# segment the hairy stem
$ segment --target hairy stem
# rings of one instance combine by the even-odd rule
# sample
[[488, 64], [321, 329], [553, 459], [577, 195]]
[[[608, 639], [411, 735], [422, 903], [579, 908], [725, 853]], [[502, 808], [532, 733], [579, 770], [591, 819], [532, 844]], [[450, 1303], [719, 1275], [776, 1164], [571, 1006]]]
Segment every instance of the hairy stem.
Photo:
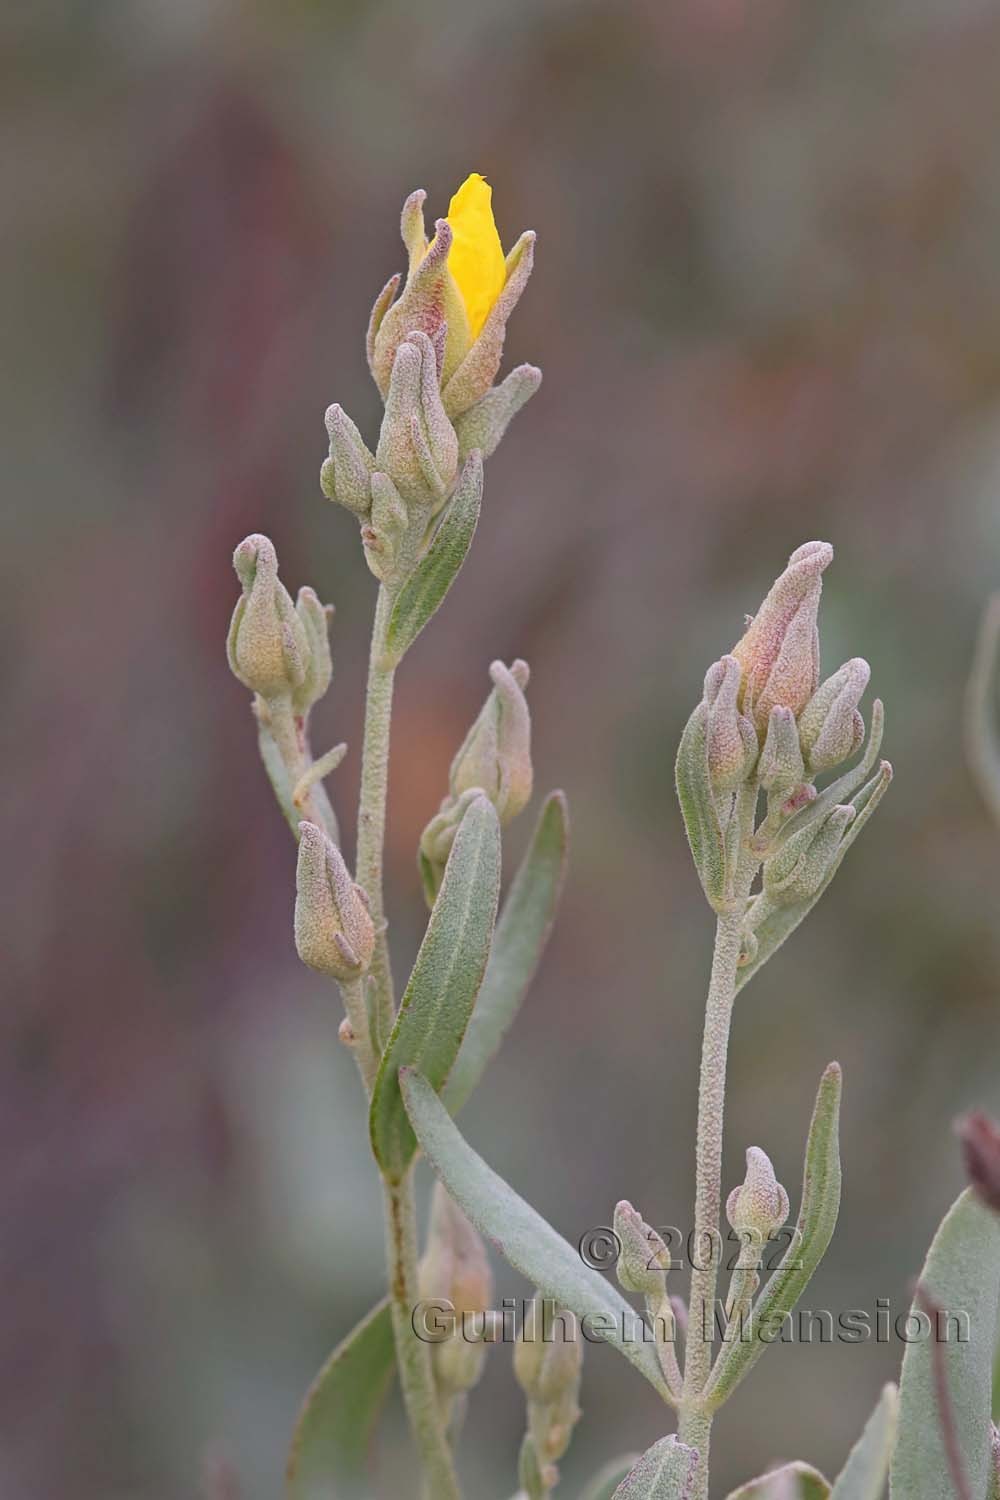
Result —
[[[408, 1418], [421, 1461], [425, 1500], [461, 1500], [436, 1391], [429, 1346], [416, 1337], [411, 1318], [417, 1298], [417, 1237], [412, 1175], [399, 1184], [384, 1183], [386, 1242], [392, 1322], [398, 1371]], [[367, 686], [355, 878], [365, 891], [376, 932], [376, 947], [368, 982], [374, 985], [375, 1065], [393, 1024], [395, 1007], [386, 933], [383, 887], [383, 863], [394, 668], [385, 665], [385, 634], [392, 598], [381, 585], [375, 610]], [[362, 990], [352, 998], [364, 1001]]]
[[405, 1407], [422, 1462], [425, 1500], [460, 1500], [460, 1492], [443, 1426], [434, 1383], [430, 1346], [417, 1337], [412, 1325], [413, 1309], [417, 1299], [416, 1229], [412, 1181], [409, 1175], [400, 1186], [385, 1184], [386, 1237], [392, 1322], [395, 1341], [397, 1363]]
[[355, 877], [366, 893], [376, 932], [376, 947], [370, 973], [375, 987], [375, 1016], [382, 1045], [388, 1036], [394, 1017], [394, 997], [386, 931], [383, 892], [383, 863], [394, 668], [384, 665], [384, 637], [392, 600], [383, 585], [379, 590], [373, 628], [367, 685]]
[[679, 1438], [699, 1451], [700, 1457], [692, 1500], [707, 1500], [711, 1417], [699, 1409], [699, 1397], [707, 1381], [711, 1363], [720, 1241], [721, 1171], [727, 1053], [739, 955], [744, 899], [718, 915], [717, 928], [707, 1004], [700, 1077], [696, 1158], [696, 1193], [692, 1273]]
[[283, 812], [297, 839], [300, 819], [309, 820], [325, 831], [339, 846], [339, 829], [331, 803], [320, 778], [309, 785], [300, 803], [293, 802], [293, 794], [298, 784], [312, 768], [313, 763], [305, 720], [293, 712], [290, 699], [276, 699], [266, 703], [258, 697], [255, 702], [261, 756]]
[[378, 1066], [378, 1056], [373, 1042], [365, 998], [363, 980], [342, 981], [340, 987], [345, 1010], [352, 1035], [350, 1042], [367, 1092], [370, 1096]]

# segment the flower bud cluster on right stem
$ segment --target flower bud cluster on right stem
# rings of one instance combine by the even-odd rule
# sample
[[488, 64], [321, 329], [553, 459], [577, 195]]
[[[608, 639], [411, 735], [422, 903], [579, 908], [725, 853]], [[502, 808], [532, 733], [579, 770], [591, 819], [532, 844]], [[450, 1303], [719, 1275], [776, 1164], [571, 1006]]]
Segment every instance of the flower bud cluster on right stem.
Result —
[[[677, 784], [689, 841], [707, 899], [718, 912], [746, 902], [758, 871], [762, 885], [745, 907], [742, 965], [757, 969], [824, 891], [848, 848], [877, 805], [892, 776], [888, 762], [876, 763], [882, 729], [882, 706], [876, 699], [868, 744], [858, 765], [822, 790], [815, 778], [838, 767], [863, 747], [867, 730], [859, 707], [871, 672], [865, 659], [855, 656], [821, 683], [818, 624], [823, 575], [834, 553], [826, 542], [808, 542], [796, 550], [734, 648], [707, 670], [703, 697], [684, 731], [677, 763]], [[765, 816], [756, 822], [760, 795], [766, 798]]]

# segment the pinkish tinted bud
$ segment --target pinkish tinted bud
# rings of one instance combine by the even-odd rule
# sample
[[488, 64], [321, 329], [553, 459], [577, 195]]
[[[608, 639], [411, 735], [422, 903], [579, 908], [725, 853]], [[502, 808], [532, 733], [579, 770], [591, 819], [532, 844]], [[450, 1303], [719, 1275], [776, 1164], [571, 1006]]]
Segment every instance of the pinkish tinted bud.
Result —
[[807, 542], [793, 553], [783, 574], [778, 578], [732, 653], [744, 671], [742, 709], [751, 715], [762, 739], [765, 734], [772, 708], [781, 704], [798, 717], [817, 689], [819, 670], [817, 619], [821, 590], [821, 575], [834, 556], [832, 546], [823, 542]]
[[789, 1211], [789, 1200], [786, 1190], [777, 1181], [773, 1166], [768, 1156], [760, 1147], [750, 1147], [746, 1153], [746, 1173], [744, 1182], [729, 1195], [726, 1206], [727, 1219], [737, 1233], [749, 1233], [760, 1236], [762, 1242], [772, 1237], [786, 1222]]
[[374, 950], [374, 928], [364, 893], [351, 877], [339, 849], [321, 829], [309, 821], [300, 823], [294, 925], [296, 947], [301, 961], [320, 972], [342, 981], [354, 980], [362, 976], [370, 965]]
[[450, 775], [451, 794], [456, 799], [474, 788], [481, 788], [493, 803], [502, 823], [507, 824], [522, 811], [531, 797], [533, 779], [530, 736], [530, 715], [523, 691], [529, 679], [528, 664], [519, 658], [508, 669], [501, 660], [491, 663], [490, 674], [494, 686], [452, 764]]
[[234, 552], [233, 564], [243, 590], [232, 617], [227, 642], [227, 652], [231, 670], [243, 684], [266, 699], [288, 695], [301, 688], [305, 682], [309, 659], [309, 639], [290, 597], [278, 577], [278, 561], [273, 543], [265, 535], [253, 534], [241, 542]]
[[799, 719], [799, 736], [808, 767], [813, 774], [834, 767], [854, 753], [864, 740], [865, 728], [858, 706], [870, 678], [870, 666], [863, 658], [853, 658], [821, 684]]
[[732, 656], [724, 656], [709, 669], [704, 682], [704, 700], [708, 710], [706, 724], [706, 749], [710, 781], [715, 791], [730, 791], [745, 780], [752, 770], [757, 759], [758, 745], [753, 723], [739, 711], [738, 703], [742, 682], [740, 663]]

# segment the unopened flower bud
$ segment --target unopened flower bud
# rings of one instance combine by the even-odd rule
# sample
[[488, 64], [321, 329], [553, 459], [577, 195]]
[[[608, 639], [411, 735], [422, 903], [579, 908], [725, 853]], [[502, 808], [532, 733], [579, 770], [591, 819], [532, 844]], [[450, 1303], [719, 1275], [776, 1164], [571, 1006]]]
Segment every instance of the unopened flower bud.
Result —
[[865, 726], [858, 705], [870, 678], [870, 666], [863, 658], [853, 658], [823, 682], [803, 711], [799, 721], [799, 733], [802, 747], [810, 773], [816, 773], [836, 766], [853, 754], [864, 740]]
[[320, 828], [308, 821], [300, 823], [294, 922], [296, 948], [301, 961], [320, 972], [342, 981], [356, 980], [368, 970], [374, 952], [375, 934], [364, 891], [353, 880], [338, 848]]
[[322, 605], [313, 589], [305, 586], [299, 589], [295, 609], [307, 640], [306, 668], [303, 680], [293, 694], [293, 706], [297, 714], [305, 715], [313, 705], [323, 697], [328, 690], [332, 676], [332, 662], [329, 640], [329, 629], [334, 607]]
[[508, 667], [499, 660], [490, 665], [490, 675], [494, 686], [453, 761], [450, 772], [450, 793], [456, 799], [474, 788], [480, 788], [493, 803], [502, 824], [507, 824], [524, 809], [531, 797], [533, 778], [530, 737], [530, 714], [524, 694], [530, 675], [528, 664], [519, 658]]
[[738, 1234], [751, 1234], [763, 1243], [775, 1235], [787, 1221], [789, 1210], [789, 1199], [786, 1191], [777, 1181], [773, 1166], [767, 1154], [759, 1147], [749, 1147], [746, 1153], [746, 1175], [743, 1183], [731, 1192], [727, 1200], [726, 1213], [730, 1224]]
[[562, 1457], [568, 1447], [573, 1428], [580, 1415], [578, 1396], [581, 1376], [583, 1351], [574, 1316], [553, 1301], [538, 1295], [525, 1311], [524, 1323], [514, 1351], [515, 1375], [528, 1400], [529, 1435], [542, 1468]]
[[856, 815], [856, 809], [849, 804], [835, 806], [830, 812], [789, 837], [773, 856], [764, 862], [762, 875], [764, 892], [774, 904], [785, 904], [809, 899], [820, 890], [839, 854], [841, 842], [845, 831]]
[[821, 590], [821, 575], [834, 556], [832, 546], [823, 542], [809, 542], [792, 553], [786, 570], [776, 581], [743, 636], [732, 651], [744, 672], [744, 689], [741, 707], [752, 716], [762, 739], [766, 732], [772, 707], [779, 704], [789, 708], [797, 717], [817, 689], [819, 666], [817, 619]]
[[614, 1229], [620, 1244], [620, 1252], [616, 1265], [616, 1272], [619, 1283], [625, 1290], [660, 1299], [665, 1293], [667, 1273], [671, 1266], [670, 1253], [660, 1235], [644, 1221], [642, 1217], [627, 1200], [617, 1203], [614, 1214]]
[[704, 700], [707, 706], [706, 743], [709, 776], [714, 791], [729, 791], [744, 781], [753, 769], [758, 753], [756, 732], [750, 719], [740, 712], [738, 704], [742, 682], [741, 666], [734, 656], [724, 656], [709, 669], [704, 681]]
[[339, 404], [333, 404], [326, 411], [325, 420], [330, 442], [329, 456], [322, 465], [320, 479], [323, 492], [328, 498], [344, 506], [361, 518], [367, 517], [371, 506], [370, 480], [376, 461], [365, 444], [357, 427]]
[[768, 722], [765, 740], [759, 761], [758, 772], [761, 784], [765, 790], [780, 797], [788, 795], [805, 780], [805, 769], [796, 721], [791, 709], [780, 705], [772, 708]]
[[458, 471], [458, 439], [442, 404], [435, 350], [426, 332], [412, 331], [396, 350], [375, 460], [378, 468], [390, 475], [406, 504], [428, 509], [433, 513], [440, 509], [452, 491]]
[[501, 361], [506, 325], [532, 270], [534, 233], [526, 230], [505, 258], [493, 216], [491, 187], [479, 173], [471, 173], [452, 197], [447, 218], [436, 221], [434, 238], [428, 242], [424, 226], [424, 191], [412, 193], [403, 208], [400, 230], [409, 255], [409, 270], [402, 293], [395, 299], [400, 277], [392, 278], [376, 301], [368, 331], [368, 361], [383, 398], [387, 400], [397, 349], [416, 329], [428, 336], [434, 348], [445, 411], [453, 420], [473, 407], [490, 391]]
[[391, 578], [399, 560], [401, 544], [408, 525], [408, 514], [403, 500], [389, 475], [377, 470], [371, 476], [372, 505], [368, 523], [362, 526], [361, 532], [367, 564], [374, 575], [383, 581]]
[[376, 301], [368, 329], [368, 356], [370, 368], [383, 399], [387, 399], [396, 352], [413, 330], [421, 330], [443, 349], [449, 325], [455, 323], [456, 294], [448, 274], [447, 262], [452, 243], [452, 229], [445, 220], [437, 221], [434, 240], [428, 245], [423, 223], [423, 204], [427, 194], [417, 189], [404, 203], [401, 221], [402, 236], [409, 253], [409, 270], [401, 296], [394, 298], [401, 278], [393, 276]]
[[974, 1111], [959, 1121], [956, 1128], [961, 1143], [966, 1173], [972, 1188], [985, 1205], [1000, 1214], [1000, 1126], [984, 1112]]
[[457, 1327], [451, 1337], [433, 1347], [432, 1356], [436, 1381], [440, 1390], [450, 1396], [471, 1389], [480, 1377], [486, 1351], [481, 1335], [486, 1329], [486, 1316], [493, 1299], [493, 1277], [486, 1249], [481, 1236], [450, 1197], [441, 1183], [436, 1181], [433, 1195], [427, 1249], [419, 1267], [419, 1290], [422, 1299], [444, 1299], [450, 1303], [456, 1315]]
[[578, 1388], [583, 1355], [574, 1314], [562, 1307], [555, 1300], [536, 1293], [535, 1298], [525, 1306], [524, 1320], [514, 1351], [514, 1370], [518, 1382], [530, 1401], [546, 1405], [556, 1402], [569, 1392], [575, 1393]]
[[428, 823], [422, 833], [418, 849], [418, 865], [428, 906], [433, 906], [443, 878], [445, 867], [459, 827], [470, 804], [483, 793], [477, 786], [465, 792], [457, 799], [449, 796], [444, 799], [438, 812]]
[[278, 563], [275, 548], [266, 536], [255, 534], [248, 537], [236, 548], [232, 563], [244, 590], [234, 610], [227, 640], [227, 652], [231, 670], [243, 684], [266, 699], [295, 692], [305, 681], [309, 657], [309, 644], [305, 628], [278, 576]]

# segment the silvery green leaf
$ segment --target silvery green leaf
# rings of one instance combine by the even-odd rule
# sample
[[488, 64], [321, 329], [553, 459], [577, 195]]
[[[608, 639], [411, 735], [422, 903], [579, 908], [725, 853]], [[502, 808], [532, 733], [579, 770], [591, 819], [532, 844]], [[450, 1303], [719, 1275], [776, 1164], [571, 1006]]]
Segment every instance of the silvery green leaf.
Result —
[[611, 1461], [600, 1470], [593, 1478], [582, 1495], [581, 1500], [612, 1500], [616, 1490], [621, 1482], [629, 1473], [636, 1463], [639, 1455], [631, 1454]]
[[791, 1244], [760, 1295], [743, 1332], [720, 1351], [705, 1392], [710, 1411], [718, 1408], [773, 1340], [773, 1330], [780, 1330], [782, 1319], [792, 1311], [827, 1249], [836, 1223], [840, 1204], [841, 1174], [838, 1131], [842, 1076], [839, 1064], [831, 1063], [823, 1074], [817, 1094], [806, 1147], [801, 1205]]
[[592, 1337], [604, 1340], [626, 1357], [665, 1398], [668, 1394], [653, 1343], [642, 1337], [642, 1325], [635, 1310], [601, 1274], [587, 1266], [573, 1247], [482, 1160], [463, 1138], [430, 1084], [412, 1069], [402, 1069], [400, 1079], [404, 1101], [420, 1145], [456, 1203], [480, 1232], [489, 1239], [513, 1266], [538, 1287], [541, 1296], [553, 1298], [581, 1318], [587, 1318]]
[[459, 476], [455, 492], [443, 515], [427, 552], [401, 587], [393, 603], [386, 630], [385, 655], [389, 662], [398, 663], [439, 607], [463, 564], [477, 526], [481, 504], [483, 479], [482, 456], [474, 450], [469, 456]]
[[951, 1423], [961, 1456], [967, 1484], [976, 1500], [986, 1495], [991, 1458], [990, 1429], [993, 1363], [997, 1344], [1000, 1283], [1000, 1217], [984, 1206], [968, 1188], [958, 1199], [941, 1224], [927, 1254], [912, 1315], [926, 1320], [929, 1335], [906, 1344], [900, 1381], [898, 1437], [890, 1472], [890, 1493], [894, 1500], [933, 1500], [956, 1493], [945, 1447], [934, 1360], [940, 1360], [951, 1406], [946, 1419]]
[[417, 1148], [399, 1092], [398, 1071], [403, 1064], [419, 1068], [435, 1089], [442, 1089], [457, 1056], [485, 972], [496, 915], [500, 881], [500, 831], [496, 811], [485, 796], [476, 796], [470, 803], [456, 835], [439, 892], [376, 1077], [370, 1108], [370, 1135], [375, 1156], [389, 1182], [401, 1181]]
[[480, 1080], [516, 1016], [546, 947], [561, 892], [566, 866], [568, 839], [568, 811], [565, 795], [558, 791], [551, 793], [542, 807], [531, 843], [507, 895], [498, 920], [486, 972], [463, 1043], [443, 1095], [452, 1115], [458, 1112]]
[[692, 713], [682, 734], [676, 762], [676, 787], [692, 856], [707, 898], [714, 909], [724, 900], [726, 881], [726, 854], [724, 833], [710, 782], [707, 749], [707, 706], [703, 700]]
[[997, 821], [1000, 822], [1000, 592], [992, 597], [983, 616], [967, 692], [967, 740], [969, 761], [982, 795]]
[[826, 1500], [830, 1495], [830, 1486], [822, 1474], [806, 1462], [797, 1461], [785, 1465], [743, 1485], [731, 1493], [727, 1500]]
[[510, 372], [500, 384], [491, 388], [473, 406], [456, 418], [455, 427], [459, 442], [459, 453], [462, 460], [474, 448], [480, 449], [485, 460], [492, 455], [512, 419], [539, 387], [542, 378], [541, 371], [531, 365], [523, 364]]
[[817, 890], [808, 898], [783, 905], [771, 905], [765, 892], [756, 899], [768, 903], [768, 914], [753, 929], [757, 944], [752, 958], [738, 971], [737, 992], [752, 978], [805, 918], [824, 893], [837, 872], [844, 857], [876, 809], [892, 779], [892, 769], [889, 762], [883, 761], [876, 775], [855, 794], [851, 802], [857, 813], [845, 830], [835, 857]]
[[371, 1493], [371, 1480], [367, 1470], [368, 1449], [374, 1425], [395, 1370], [394, 1343], [388, 1299], [381, 1301], [336, 1348], [311, 1385], [298, 1417], [286, 1466], [285, 1500], [367, 1500]]
[[899, 1403], [897, 1388], [891, 1383], [884, 1387], [878, 1403], [833, 1487], [830, 1500], [882, 1500], [889, 1471], [889, 1466], [896, 1436]]
[[657, 1442], [640, 1457], [613, 1493], [613, 1500], [688, 1500], [693, 1493], [698, 1454], [696, 1450], [680, 1443], [676, 1436], [672, 1434]]

